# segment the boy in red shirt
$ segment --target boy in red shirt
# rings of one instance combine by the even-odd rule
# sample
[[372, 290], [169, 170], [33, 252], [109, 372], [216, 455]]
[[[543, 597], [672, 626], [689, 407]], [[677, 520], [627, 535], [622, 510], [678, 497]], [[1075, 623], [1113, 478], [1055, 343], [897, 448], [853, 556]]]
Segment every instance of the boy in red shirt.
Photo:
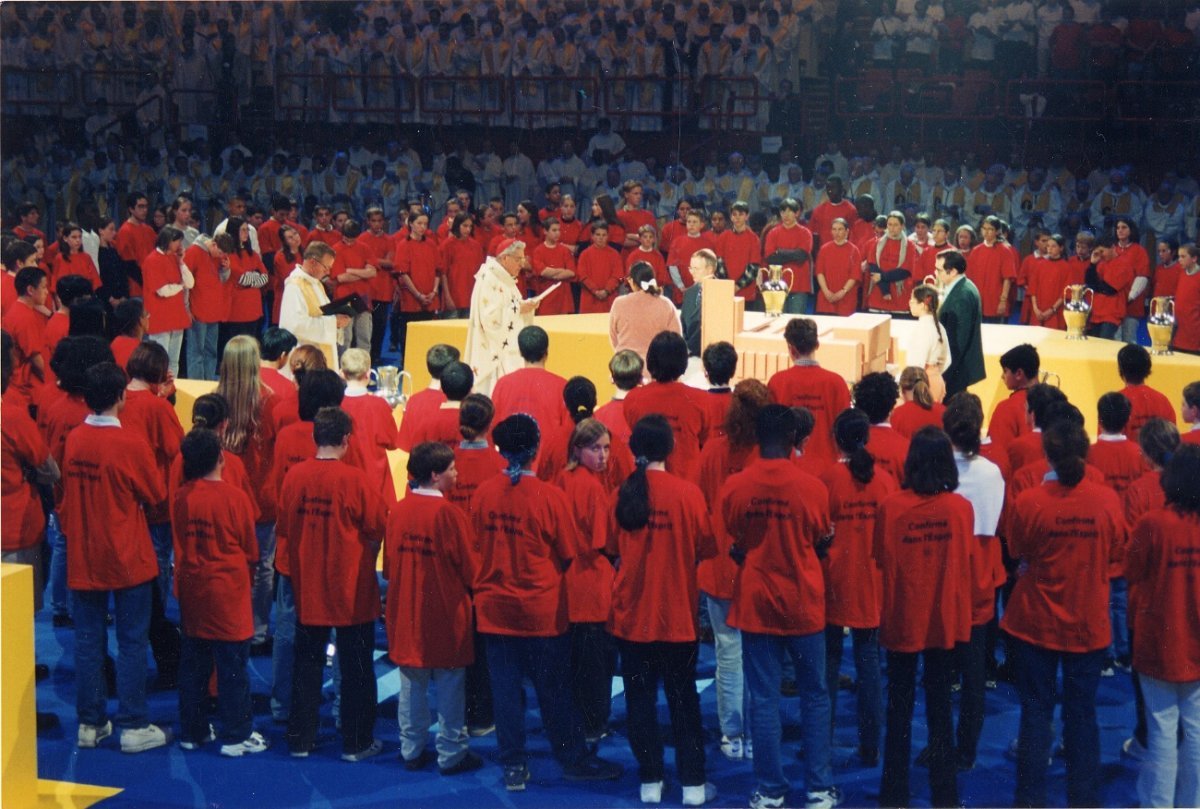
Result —
[[1135, 275], [1130, 254], [1117, 254], [1116, 249], [1116, 237], [1107, 233], [1097, 239], [1085, 272], [1084, 283], [1095, 292], [1087, 331], [1089, 335], [1105, 339], [1116, 339], [1127, 309], [1127, 297]]
[[544, 329], [535, 325], [522, 328], [517, 336], [518, 348], [526, 366], [502, 376], [494, 387], [492, 397], [497, 423], [516, 413], [526, 413], [534, 418], [543, 437], [559, 433], [570, 421], [563, 401], [563, 392], [566, 382], [562, 377], [546, 370], [549, 348], [549, 337]]
[[[387, 612], [389, 658], [399, 666], [400, 686], [398, 713], [402, 756], [406, 770], [417, 771], [436, 761], [441, 775], [452, 775], [480, 769], [484, 761], [468, 749], [465, 710], [465, 670], [473, 661], [473, 624], [470, 591], [474, 583], [473, 535], [466, 514], [447, 499], [457, 480], [454, 451], [442, 443], [426, 442], [415, 447], [407, 463], [411, 492], [391, 511], [386, 530], [385, 573], [390, 585]], [[427, 693], [431, 679], [437, 692], [438, 731], [435, 754], [426, 747], [430, 723]]]
[[741, 631], [747, 684], [749, 688], [756, 791], [750, 806], [782, 806], [789, 785], [780, 756], [779, 694], [783, 656], [792, 657], [801, 696], [807, 806], [835, 806], [840, 798], [831, 771], [830, 707], [825, 668], [825, 583], [817, 551], [831, 533], [827, 490], [822, 482], [799, 470], [791, 460], [797, 432], [797, 416], [785, 405], [768, 405], [759, 412], [756, 424], [760, 459], [726, 481], [713, 512], [733, 543], [728, 551], [738, 565], [728, 623]]
[[1175, 410], [1170, 401], [1164, 394], [1145, 384], [1145, 380], [1151, 375], [1152, 362], [1150, 354], [1143, 346], [1135, 344], [1127, 344], [1120, 349], [1117, 356], [1119, 376], [1127, 384], [1120, 392], [1129, 400], [1132, 409], [1124, 433], [1131, 441], [1135, 441], [1142, 425], [1151, 417], [1159, 417], [1171, 423], [1177, 422]]
[[579, 313], [607, 313], [611, 308], [612, 300], [619, 286], [624, 273], [619, 252], [608, 245], [609, 227], [603, 220], [598, 218], [592, 222], [592, 244], [580, 254], [577, 263], [577, 275], [582, 288]]
[[801, 406], [808, 408], [815, 418], [815, 426], [807, 448], [808, 453], [825, 462], [832, 463], [837, 459], [831, 432], [833, 420], [840, 412], [850, 406], [850, 393], [845, 381], [839, 374], [821, 368], [814, 358], [819, 342], [816, 323], [808, 318], [794, 318], [787, 324], [784, 334], [794, 367], [775, 373], [767, 384], [775, 402], [792, 407]]
[[1181, 434], [1181, 441], [1186, 444], [1200, 444], [1200, 381], [1189, 383], [1184, 389], [1181, 404], [1181, 417], [1184, 422], [1192, 425], [1190, 430]]
[[549, 217], [543, 223], [545, 242], [535, 246], [529, 254], [532, 276], [530, 288], [535, 295], [543, 293], [556, 283], [563, 283], [544, 299], [539, 307], [539, 315], [574, 314], [574, 306], [569, 281], [575, 280], [575, 259], [571, 248], [561, 242], [561, 224], [557, 218]]
[[706, 345], [701, 357], [704, 374], [709, 383], [709, 388], [697, 399], [705, 411], [705, 419], [708, 429], [708, 438], [725, 435], [725, 423], [732, 399], [732, 390], [730, 382], [737, 368], [738, 356], [735, 347], [727, 342], [721, 341]]
[[337, 659], [341, 674], [340, 718], [344, 761], [358, 762], [380, 753], [383, 743], [373, 738], [377, 699], [373, 657], [375, 622], [380, 613], [380, 599], [375, 563], [386, 520], [386, 505], [363, 472], [342, 461], [349, 449], [352, 421], [340, 408], [324, 408], [316, 414], [312, 427], [317, 456], [293, 466], [284, 480], [280, 496], [279, 525], [288, 542], [289, 565], [297, 612], [292, 702], [286, 737], [292, 757], [306, 757], [316, 744], [324, 664], [331, 631], [336, 628]]
[[452, 449], [457, 446], [461, 439], [459, 424], [460, 409], [463, 401], [470, 393], [474, 383], [474, 375], [469, 365], [459, 362], [451, 362], [441, 373], [441, 389], [444, 399], [437, 409], [431, 413], [412, 432], [412, 445], [433, 441], [441, 443]]
[[[733, 203], [730, 209], [731, 228], [720, 234], [716, 239], [715, 252], [725, 262], [726, 278], [738, 281], [745, 272], [747, 266], [751, 264], [760, 265], [764, 262], [759, 236], [748, 225], [750, 211], [748, 203], [739, 200]], [[756, 283], [750, 283], [737, 290], [736, 294], [746, 300], [748, 310], [763, 311], [763, 305], [758, 300], [758, 289]]]
[[709, 427], [706, 408], [702, 399], [706, 394], [679, 381], [687, 369], [688, 359], [687, 346], [682, 337], [676, 333], [663, 331], [651, 341], [647, 354], [646, 364], [653, 381], [629, 392], [625, 400], [625, 417], [630, 429], [645, 415], [656, 414], [664, 416], [671, 425], [674, 435], [674, 449], [667, 460], [667, 471], [694, 483], [699, 481], [699, 459], [702, 443], [707, 438]]
[[763, 252], [767, 260], [780, 251], [793, 253], [797, 256], [791, 261], [771, 261], [771, 263], [781, 263], [793, 272], [792, 286], [784, 305], [783, 312], [802, 314], [807, 312], [808, 297], [812, 290], [812, 263], [810, 259], [814, 244], [812, 232], [798, 222], [804, 206], [795, 198], [785, 198], [780, 205], [780, 224], [769, 230], [765, 235]]
[[459, 361], [460, 357], [459, 349], [453, 346], [439, 343], [432, 346], [426, 353], [426, 367], [431, 378], [429, 385], [426, 389], [413, 394], [404, 407], [398, 435], [398, 448], [409, 453], [416, 443], [413, 439], [416, 429], [447, 399], [441, 388], [440, 379], [443, 371], [450, 363]]
[[91, 414], [67, 436], [63, 467], [62, 525], [64, 534], [73, 538], [68, 547], [68, 583], [74, 595], [75, 657], [77, 676], [78, 747], [93, 748], [114, 732], [112, 722], [107, 720], [103, 668], [110, 598], [113, 602], [118, 644], [117, 679], [122, 752], [136, 753], [168, 744], [170, 732], [148, 722], [146, 679], [152, 597], [158, 566], [143, 507], [165, 499], [166, 483], [157, 474], [152, 452], [140, 437], [122, 428], [117, 417], [125, 403], [126, 373], [109, 361], [89, 368], [85, 398]]
[[909, 451], [909, 440], [892, 427], [888, 421], [894, 406], [899, 397], [899, 388], [892, 375], [882, 372], [866, 374], [854, 387], [854, 406], [866, 414], [870, 422], [869, 439], [866, 448], [878, 464], [897, 481], [903, 480], [904, 466]]
[[13, 340], [14, 376], [10, 395], [27, 405], [32, 403], [35, 391], [45, 381], [47, 364], [45, 330], [49, 316], [46, 304], [50, 292], [48, 277], [44, 271], [36, 267], [27, 267], [19, 270], [14, 280], [17, 299], [2, 318], [3, 328]]
[[999, 239], [1001, 222], [997, 216], [987, 216], [981, 225], [982, 242], [971, 251], [968, 257], [967, 275], [979, 289], [983, 312], [983, 323], [1006, 323], [1009, 311], [1009, 292], [1016, 279], [1017, 268], [1013, 253], [1004, 242]]
[[184, 485], [177, 491], [170, 507], [176, 559], [176, 589], [180, 604], [182, 639], [179, 676], [181, 736], [180, 747], [192, 751], [214, 737], [203, 707], [211, 671], [216, 667], [221, 728], [221, 755], [233, 757], [265, 751], [269, 744], [253, 727], [248, 671], [249, 642], [253, 632], [250, 571], [259, 557], [254, 521], [256, 506], [245, 492], [221, 479], [225, 462], [218, 434], [206, 429], [195, 429], [181, 443]]
[[625, 397], [642, 383], [644, 364], [640, 356], [631, 350], [625, 349], [616, 353], [609, 361], [609, 369], [615, 388], [612, 400], [596, 409], [593, 416], [606, 426], [614, 439], [618, 439], [627, 444], [631, 434], [631, 428], [625, 416]]
[[1000, 358], [1003, 382], [1010, 393], [1009, 397], [997, 404], [992, 413], [988, 426], [988, 437], [998, 445], [1005, 447], [1014, 440], [1029, 432], [1026, 415], [1026, 390], [1037, 382], [1040, 366], [1040, 357], [1035, 347], [1029, 344], [1021, 344], [1005, 352]]

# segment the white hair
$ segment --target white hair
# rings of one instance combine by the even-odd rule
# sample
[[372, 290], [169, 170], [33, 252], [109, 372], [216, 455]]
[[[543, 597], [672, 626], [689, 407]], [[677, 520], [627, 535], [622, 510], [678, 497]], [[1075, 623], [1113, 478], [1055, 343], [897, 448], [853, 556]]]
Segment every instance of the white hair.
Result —
[[526, 246], [524, 242], [519, 240], [516, 240], [504, 250], [499, 253], [496, 257], [498, 259], [508, 256], [512, 256], [516, 255], [518, 251], [523, 251]]

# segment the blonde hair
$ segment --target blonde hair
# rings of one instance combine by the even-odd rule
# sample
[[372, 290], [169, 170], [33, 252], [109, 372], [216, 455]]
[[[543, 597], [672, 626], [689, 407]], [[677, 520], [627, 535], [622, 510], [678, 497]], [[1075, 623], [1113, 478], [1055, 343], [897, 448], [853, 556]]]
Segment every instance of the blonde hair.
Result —
[[568, 446], [568, 462], [566, 466], [566, 470], [572, 470], [578, 467], [580, 462], [579, 457], [580, 451], [594, 443], [602, 437], [610, 434], [609, 429], [596, 418], [586, 418], [579, 422], [575, 427], [570, 438]]
[[365, 350], [357, 348], [346, 349], [340, 358], [340, 366], [344, 377], [348, 380], [352, 379], [359, 380], [369, 377], [371, 366], [370, 354]]
[[927, 373], [923, 368], [916, 366], [909, 366], [902, 371], [899, 381], [899, 386], [902, 392], [911, 392], [914, 402], [924, 409], [931, 410], [934, 403]]
[[239, 335], [229, 341], [222, 355], [216, 392], [225, 398], [229, 406], [229, 413], [222, 441], [225, 449], [236, 454], [243, 452], [251, 441], [257, 438], [261, 427], [262, 403], [272, 392], [261, 383], [260, 374], [261, 352], [257, 340], [249, 335]]

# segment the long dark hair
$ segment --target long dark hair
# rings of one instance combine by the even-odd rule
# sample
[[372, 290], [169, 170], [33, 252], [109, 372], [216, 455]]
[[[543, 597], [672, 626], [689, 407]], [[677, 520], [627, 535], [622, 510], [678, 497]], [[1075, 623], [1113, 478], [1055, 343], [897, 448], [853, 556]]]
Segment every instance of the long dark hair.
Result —
[[1200, 447], [1189, 445], [1182, 445], [1167, 462], [1162, 474], [1161, 483], [1167, 504], [1186, 514], [1193, 515], [1200, 515], [1200, 488], [1194, 484], [1200, 475]]
[[920, 284], [913, 290], [912, 295], [920, 302], [926, 305], [933, 317], [933, 326], [939, 343], [943, 342], [942, 332], [938, 324], [938, 316], [939, 298], [937, 289], [930, 285], [924, 284]]
[[918, 494], [929, 495], [954, 491], [958, 486], [958, 474], [949, 437], [942, 429], [928, 425], [917, 431], [912, 438], [904, 469], [904, 487]]
[[628, 444], [635, 457], [635, 470], [620, 487], [615, 512], [617, 521], [621, 528], [628, 531], [640, 530], [648, 524], [651, 512], [647, 468], [650, 463], [665, 461], [674, 448], [674, 437], [669, 422], [661, 415], [653, 414], [641, 418], [634, 427]]
[[840, 451], [847, 455], [847, 467], [853, 478], [862, 484], [868, 484], [873, 480], [875, 469], [875, 460], [866, 447], [869, 441], [870, 429], [870, 420], [864, 411], [854, 408], [848, 408], [840, 413], [834, 421], [833, 430], [835, 440]]
[[279, 228], [280, 241], [282, 246], [281, 250], [287, 261], [293, 264], [299, 263], [300, 256], [293, 254], [290, 249], [285, 238], [288, 231], [298, 232], [296, 228], [285, 224]]
[[1056, 473], [1059, 483], [1069, 488], [1074, 488], [1083, 480], [1086, 470], [1086, 459], [1089, 448], [1088, 436], [1083, 426], [1073, 419], [1061, 418], [1054, 421], [1043, 429], [1042, 444], [1047, 460]]

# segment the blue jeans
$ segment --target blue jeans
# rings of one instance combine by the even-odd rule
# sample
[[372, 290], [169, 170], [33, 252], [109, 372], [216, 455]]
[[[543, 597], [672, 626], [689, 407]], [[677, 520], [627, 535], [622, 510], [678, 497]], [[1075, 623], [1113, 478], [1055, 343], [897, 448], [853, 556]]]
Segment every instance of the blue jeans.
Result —
[[1014, 639], [1017, 668], [1017, 684], [1021, 705], [1018, 740], [1017, 776], [1014, 806], [1047, 806], [1046, 772], [1051, 743], [1051, 721], [1058, 694], [1057, 677], [1060, 662], [1062, 667], [1063, 729], [1067, 770], [1067, 805], [1072, 806], [1099, 806], [1101, 778], [1098, 728], [1095, 699], [1106, 649], [1082, 653], [1059, 652]]
[[255, 529], [259, 552], [259, 559], [252, 571], [251, 592], [254, 633], [251, 643], [263, 643], [267, 637], [272, 600], [274, 596], [276, 532], [276, 523], [257, 523]]
[[717, 697], [717, 713], [721, 733], [728, 738], [749, 737], [749, 696], [743, 679], [741, 634], [738, 629], [728, 626], [727, 619], [732, 601], [705, 594], [708, 614], [714, 637], [716, 664], [715, 682]]
[[955, 650], [926, 649], [920, 652], [899, 652], [889, 650], [887, 654], [888, 678], [887, 717], [879, 804], [886, 807], [910, 806], [910, 776], [912, 721], [914, 707], [918, 656], [923, 659], [929, 758], [929, 777], [932, 805], [936, 807], [959, 806], [958, 798], [951, 691], [951, 679]]
[[810, 293], [800, 292], [792, 292], [787, 295], [782, 311], [786, 314], [807, 314]]
[[[851, 634], [857, 683], [857, 715], [859, 752], [866, 758], [873, 758], [878, 754], [883, 717], [882, 682], [878, 636], [879, 628], [863, 629], [853, 628]], [[830, 625], [825, 631], [826, 678], [830, 704], [831, 720], [836, 714], [836, 704], [838, 688], [838, 679], [844, 644], [843, 627]]]
[[48, 585], [50, 593], [49, 597], [52, 615], [57, 616], [66, 616], [70, 614], [73, 603], [73, 596], [67, 585], [67, 539], [61, 528], [57, 512], [52, 512], [47, 519], [46, 533], [51, 552]]
[[1118, 324], [1108, 323], [1097, 323], [1089, 326], [1086, 333], [1090, 336], [1105, 339], [1114, 340], [1118, 339], [1120, 327]]
[[277, 721], [287, 721], [290, 715], [292, 699], [292, 674], [295, 652], [295, 640], [297, 616], [293, 590], [290, 577], [280, 574], [276, 578], [275, 607], [275, 634], [272, 649], [272, 664], [273, 676], [271, 702], [272, 717]]
[[218, 343], [219, 323], [207, 323], [194, 319], [192, 325], [188, 330], [187, 339], [187, 378], [197, 380], [216, 380], [219, 359], [217, 351]]
[[115, 628], [118, 647], [116, 674], [119, 705], [114, 721], [121, 728], [141, 728], [149, 725], [146, 695], [147, 660], [153, 579], [140, 585], [113, 591], [74, 590], [75, 626], [75, 662], [77, 675], [77, 712], [80, 723], [99, 726], [107, 721], [107, 691], [103, 672], [108, 640], [106, 623], [110, 594], [115, 602]]
[[522, 696], [522, 680], [527, 676], [533, 683], [544, 728], [554, 756], [564, 767], [575, 765], [587, 756], [581, 717], [573, 701], [570, 680], [570, 643], [568, 634], [550, 637], [526, 637], [486, 634], [487, 656], [493, 696], [493, 706], [500, 763], [505, 766], [524, 765], [526, 761], [525, 701]]
[[184, 329], [175, 330], [147, 335], [147, 339], [159, 344], [167, 351], [169, 363], [169, 369], [172, 375], [178, 378], [179, 374], [179, 359], [182, 348]]
[[182, 740], [200, 743], [207, 738], [209, 722], [204, 706], [210, 674], [216, 667], [218, 694], [218, 711], [221, 728], [220, 738], [222, 743], [235, 744], [246, 740], [252, 731], [252, 709], [248, 671], [249, 645], [247, 641], [219, 641], [182, 636], [179, 678], [179, 705]]
[[1129, 628], [1127, 617], [1128, 605], [1128, 586], [1125, 577], [1118, 577], [1110, 580], [1110, 614], [1112, 634], [1112, 640], [1107, 654], [1115, 659], [1125, 658], [1127, 661], [1130, 655]]
[[805, 754], [805, 785], [807, 792], [828, 789], [833, 783], [830, 759], [830, 703], [825, 676], [825, 644], [823, 631], [801, 636], [769, 635], [742, 631], [743, 660], [746, 680], [750, 693], [752, 735], [754, 740], [754, 771], [760, 794], [772, 798], [785, 796], [790, 784], [783, 772], [781, 756], [780, 686], [785, 653], [794, 660], [802, 717], [801, 741]]
[[173, 549], [172, 533], [170, 523], [156, 523], [149, 525], [149, 532], [158, 563], [158, 573], [156, 581], [164, 608], [171, 593], [171, 560]]

